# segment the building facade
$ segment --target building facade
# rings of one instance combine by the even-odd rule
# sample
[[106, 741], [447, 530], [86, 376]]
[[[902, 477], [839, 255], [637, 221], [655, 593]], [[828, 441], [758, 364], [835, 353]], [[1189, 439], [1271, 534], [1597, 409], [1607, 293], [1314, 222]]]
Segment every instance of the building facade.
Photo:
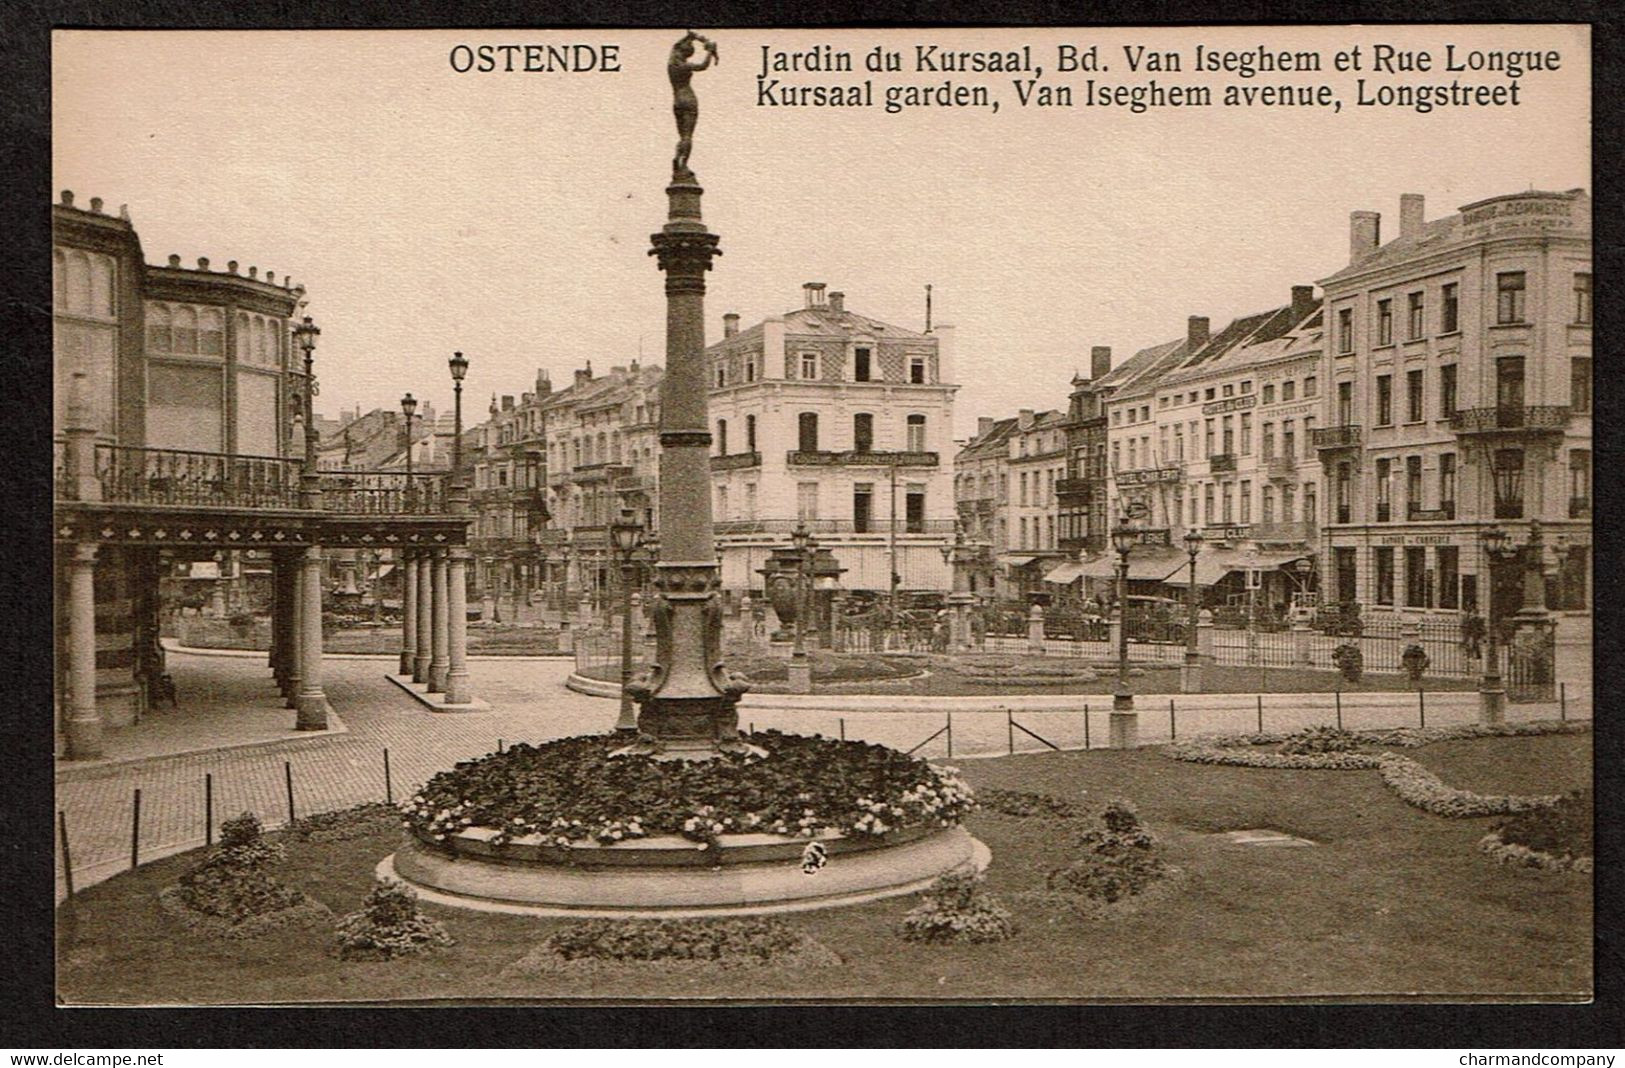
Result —
[[1099, 384], [1111, 370], [1111, 347], [1094, 345], [1091, 350], [1090, 376], [1074, 375], [1066, 419], [1067, 470], [1056, 486], [1057, 517], [1060, 548], [1076, 558], [1103, 553], [1109, 541], [1108, 514], [1107, 414], [1104, 389]]
[[1377, 212], [1351, 213], [1349, 264], [1322, 281], [1329, 332], [1319, 376], [1329, 385], [1313, 438], [1330, 481], [1324, 504], [1323, 573], [1331, 597], [1402, 612], [1484, 612], [1493, 586], [1514, 610], [1521, 565], [1491, 568], [1479, 542], [1482, 531], [1495, 523], [1523, 542], [1537, 519], [1546, 531], [1548, 606], [1576, 612], [1588, 609], [1591, 595], [1591, 198], [1574, 191], [1515, 193], [1465, 205], [1455, 214], [1428, 222], [1422, 196], [1402, 196], [1397, 237], [1383, 244]]

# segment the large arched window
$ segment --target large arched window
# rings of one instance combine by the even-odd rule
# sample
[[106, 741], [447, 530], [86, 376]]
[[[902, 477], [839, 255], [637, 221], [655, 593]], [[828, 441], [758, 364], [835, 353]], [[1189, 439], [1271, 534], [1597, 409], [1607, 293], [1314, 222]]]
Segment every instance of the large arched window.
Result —
[[814, 412], [803, 412], [798, 414], [798, 450], [804, 452], [818, 452], [818, 415]]

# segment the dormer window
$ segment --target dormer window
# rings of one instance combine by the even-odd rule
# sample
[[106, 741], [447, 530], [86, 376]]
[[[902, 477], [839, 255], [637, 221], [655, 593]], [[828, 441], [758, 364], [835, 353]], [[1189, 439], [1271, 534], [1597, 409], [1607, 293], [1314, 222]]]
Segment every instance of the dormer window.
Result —
[[867, 347], [857, 347], [854, 351], [854, 381], [861, 382], [868, 382], [872, 380], [872, 350]]
[[800, 355], [800, 376], [801, 380], [813, 381], [818, 379], [818, 357], [816, 353], [807, 352]]
[[924, 356], [915, 356], [910, 359], [909, 379], [912, 384], [926, 384], [926, 361]]

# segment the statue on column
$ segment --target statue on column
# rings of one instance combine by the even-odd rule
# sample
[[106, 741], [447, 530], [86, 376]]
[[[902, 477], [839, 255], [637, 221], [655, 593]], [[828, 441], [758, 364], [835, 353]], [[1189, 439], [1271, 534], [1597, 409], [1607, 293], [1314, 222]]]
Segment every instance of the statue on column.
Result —
[[[679, 137], [673, 162], [673, 181], [693, 181], [695, 177], [688, 164], [692, 146], [692, 138], [698, 116], [698, 99], [690, 85], [693, 72], [706, 69], [718, 60], [716, 43], [703, 36], [690, 31], [673, 46], [668, 62], [668, 74], [674, 93], [674, 111]], [[704, 46], [706, 55], [698, 62], [691, 61], [696, 49], [696, 42]]]

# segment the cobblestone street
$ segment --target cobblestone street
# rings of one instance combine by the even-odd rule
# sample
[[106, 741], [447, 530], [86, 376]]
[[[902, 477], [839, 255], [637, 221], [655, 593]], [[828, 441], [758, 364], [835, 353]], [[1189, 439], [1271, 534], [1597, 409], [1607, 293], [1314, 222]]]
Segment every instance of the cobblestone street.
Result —
[[[246, 748], [196, 752], [86, 768], [60, 765], [56, 800], [68, 823], [76, 888], [113, 876], [130, 863], [132, 791], [141, 789], [140, 858], [145, 861], [204, 844], [204, 776], [213, 775], [215, 824], [247, 809], [273, 827], [287, 821], [286, 762], [292, 769], [296, 816], [385, 799], [384, 749], [389, 749], [393, 797], [398, 801], [439, 770], [515, 741], [533, 742], [610, 728], [616, 717], [616, 702], [568, 691], [563, 684], [573, 665], [567, 660], [482, 660], [473, 665], [477, 695], [490, 702], [492, 711], [457, 714], [432, 712], [384, 678], [393, 659], [329, 658], [325, 670], [327, 695], [347, 730], [326, 737], [287, 733], [287, 740]], [[1046, 748], [982, 699], [838, 698], [814, 697], [778, 699], [779, 708], [741, 707], [741, 725], [878, 742], [938, 758], [949, 754], [949, 735], [941, 731], [952, 711], [952, 756], [961, 759]], [[276, 691], [261, 658], [171, 653], [169, 662], [183, 691], [223, 707], [248, 708], [261, 720]], [[1141, 743], [1166, 742], [1170, 733], [1169, 700], [1175, 703], [1178, 734], [1255, 729], [1260, 705], [1251, 695], [1140, 695], [1137, 699]], [[1013, 695], [1006, 699], [1016, 722], [1061, 748], [1105, 745], [1110, 700]], [[1414, 725], [1422, 713], [1413, 695], [1353, 693], [1342, 698], [1342, 721], [1350, 728]], [[1275, 694], [1262, 699], [1265, 727], [1283, 729], [1335, 721], [1334, 696]], [[1424, 710], [1429, 725], [1469, 722], [1477, 717], [1476, 693], [1427, 695]], [[1510, 706], [1512, 720], [1556, 716], [1556, 705]], [[1568, 715], [1588, 719], [1590, 701], [1569, 701]], [[230, 733], [211, 723], [207, 737], [224, 744]], [[59, 842], [57, 895], [63, 895]]]

